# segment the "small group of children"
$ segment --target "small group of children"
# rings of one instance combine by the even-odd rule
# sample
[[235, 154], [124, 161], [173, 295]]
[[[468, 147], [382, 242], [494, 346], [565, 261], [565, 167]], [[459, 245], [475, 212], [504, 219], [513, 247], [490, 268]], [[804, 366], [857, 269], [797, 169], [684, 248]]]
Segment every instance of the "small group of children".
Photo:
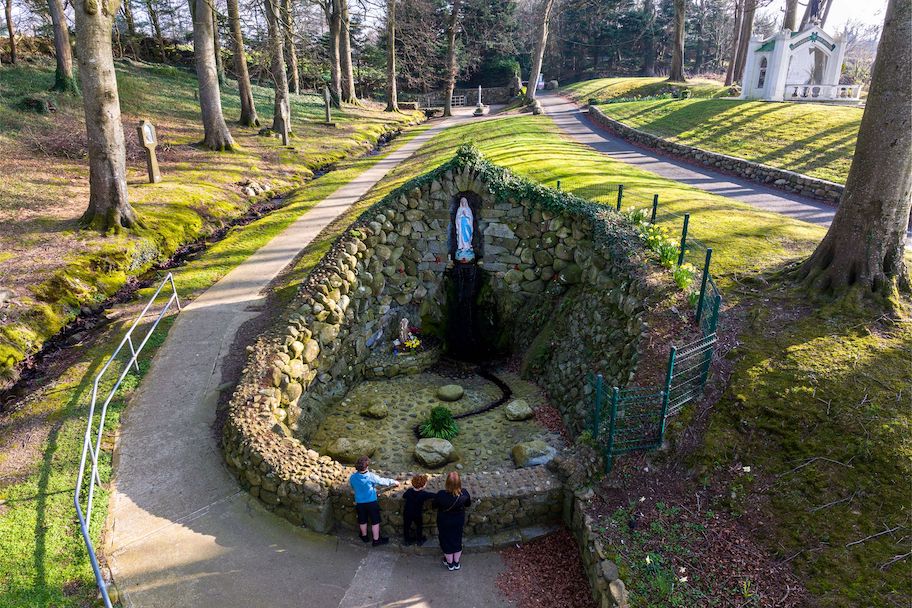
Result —
[[[444, 555], [443, 563], [450, 570], [459, 570], [466, 508], [471, 505], [471, 496], [462, 488], [460, 476], [455, 470], [447, 475], [445, 488], [435, 494], [425, 490], [428, 480], [427, 475], [420, 474], [412, 477], [411, 486], [403, 495], [404, 545], [423, 545], [427, 539], [423, 534], [423, 508], [426, 501], [432, 500], [437, 512], [437, 523], [440, 545]], [[380, 536], [380, 510], [376, 487], [399, 487], [397, 480], [383, 478], [369, 471], [370, 459], [363, 455], [356, 463], [356, 472], [352, 474], [349, 481], [354, 491], [360, 538], [368, 543], [368, 522], [372, 527], [373, 547], [389, 543], [389, 538]]]

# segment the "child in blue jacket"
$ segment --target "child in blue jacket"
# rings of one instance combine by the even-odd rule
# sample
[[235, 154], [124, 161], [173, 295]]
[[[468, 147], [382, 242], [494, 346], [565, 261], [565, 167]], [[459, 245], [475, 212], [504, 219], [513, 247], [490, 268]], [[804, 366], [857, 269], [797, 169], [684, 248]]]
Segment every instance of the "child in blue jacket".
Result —
[[350, 476], [349, 482], [354, 492], [355, 503], [359, 528], [359, 536], [364, 543], [370, 540], [367, 531], [369, 521], [372, 528], [373, 547], [389, 543], [389, 537], [380, 537], [380, 509], [376, 490], [377, 486], [383, 487], [398, 486], [399, 482], [392, 479], [383, 478], [368, 470], [370, 459], [366, 456], [361, 456], [356, 463], [356, 472]]

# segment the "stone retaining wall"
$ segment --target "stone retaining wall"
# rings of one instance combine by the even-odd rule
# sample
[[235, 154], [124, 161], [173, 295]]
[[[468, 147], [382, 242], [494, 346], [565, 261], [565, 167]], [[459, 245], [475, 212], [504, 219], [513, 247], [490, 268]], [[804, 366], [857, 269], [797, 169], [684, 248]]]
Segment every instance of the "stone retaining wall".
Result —
[[[633, 375], [647, 294], [641, 245], [629, 225], [613, 211], [520, 179], [484, 161], [473, 150], [464, 150], [450, 163], [401, 187], [365, 213], [338, 239], [305, 281], [283, 329], [259, 340], [230, 404], [223, 440], [226, 461], [245, 488], [281, 516], [321, 532], [351, 518], [345, 488], [352, 469], [307, 447], [307, 438], [354, 383], [370, 374], [371, 345], [394, 334], [402, 317], [430, 319], [442, 308], [442, 279], [446, 265], [451, 204], [464, 193], [473, 193], [481, 199], [477, 228], [483, 236], [483, 261], [493, 296], [505, 318], [514, 319], [509, 336], [517, 347], [532, 345], [526, 367], [550, 395], [570, 429], [580, 430], [587, 418], [586, 377], [591, 371], [602, 371], [608, 383], [623, 384]], [[480, 505], [470, 529], [478, 533], [490, 526], [521, 526], [552, 522], [559, 508], [552, 506], [559, 482], [526, 484], [526, 470], [495, 472], [497, 484], [478, 476]]]
[[838, 204], [844, 190], [843, 185], [794, 172], [673, 142], [631, 127], [604, 114], [598, 107], [589, 105], [588, 109], [590, 119], [596, 124], [634, 143], [674, 155], [754, 181], [808, 197]]
[[618, 566], [608, 558], [593, 519], [585, 513], [584, 507], [587, 497], [587, 493], [591, 495], [592, 489], [572, 493], [570, 498], [568, 508], [565, 512], [565, 521], [579, 546], [585, 572], [597, 605], [601, 608], [628, 608], [628, 599], [625, 585], [619, 576]]

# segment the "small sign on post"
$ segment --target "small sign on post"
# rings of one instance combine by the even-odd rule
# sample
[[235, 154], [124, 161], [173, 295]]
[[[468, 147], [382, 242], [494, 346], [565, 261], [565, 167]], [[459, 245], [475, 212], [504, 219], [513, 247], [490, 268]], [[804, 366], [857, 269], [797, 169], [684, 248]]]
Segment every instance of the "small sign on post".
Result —
[[332, 125], [331, 110], [331, 97], [329, 88], [325, 85], [324, 90], [325, 118], [325, 123], [328, 125]]
[[139, 125], [137, 129], [141, 145], [145, 151], [149, 178], [149, 182], [154, 184], [162, 181], [156, 154], [157, 140], [156, 130], [152, 123], [144, 119], [140, 121]]

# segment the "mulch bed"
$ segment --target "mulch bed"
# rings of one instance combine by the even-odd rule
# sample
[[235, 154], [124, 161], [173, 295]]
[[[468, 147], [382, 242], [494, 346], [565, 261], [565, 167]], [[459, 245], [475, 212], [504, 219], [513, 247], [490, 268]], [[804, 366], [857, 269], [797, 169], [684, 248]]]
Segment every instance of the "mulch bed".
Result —
[[499, 589], [520, 608], [596, 608], [584, 571], [576, 542], [568, 530], [563, 530], [523, 545], [518, 545], [500, 552], [508, 568], [497, 577], [496, 583]]

